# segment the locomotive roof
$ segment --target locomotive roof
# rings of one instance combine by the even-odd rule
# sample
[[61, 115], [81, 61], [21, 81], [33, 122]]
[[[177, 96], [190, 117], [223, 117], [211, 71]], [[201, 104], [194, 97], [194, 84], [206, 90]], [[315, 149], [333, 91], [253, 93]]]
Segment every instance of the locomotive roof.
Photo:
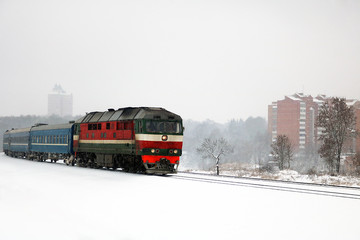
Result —
[[93, 112], [87, 113], [84, 117], [77, 120], [76, 123], [91, 123], [98, 122], [115, 121], [124, 120], [145, 119], [168, 120], [181, 120], [181, 117], [163, 108], [149, 107], [130, 107], [126, 108], [119, 108], [118, 110], [110, 109], [104, 112]]

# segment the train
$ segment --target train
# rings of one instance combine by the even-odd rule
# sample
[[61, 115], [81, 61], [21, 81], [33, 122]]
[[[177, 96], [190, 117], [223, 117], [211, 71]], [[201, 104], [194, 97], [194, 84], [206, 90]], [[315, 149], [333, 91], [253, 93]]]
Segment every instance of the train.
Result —
[[50, 125], [38, 123], [31, 127], [7, 130], [3, 136], [3, 150], [8, 156], [38, 161], [47, 161], [56, 162], [61, 160], [68, 165], [85, 167], [115, 169], [120, 168], [128, 172], [154, 174], [168, 174], [177, 172], [182, 151], [184, 126], [180, 116], [163, 108], [153, 107], [128, 107], [116, 109], [109, 109], [105, 111], [97, 111], [88, 113], [78, 120], [63, 124]]

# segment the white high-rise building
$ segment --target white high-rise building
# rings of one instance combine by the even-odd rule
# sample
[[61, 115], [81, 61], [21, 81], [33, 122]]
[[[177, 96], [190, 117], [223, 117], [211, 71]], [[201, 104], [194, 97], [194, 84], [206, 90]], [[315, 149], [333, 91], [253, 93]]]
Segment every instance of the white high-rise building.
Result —
[[53, 92], [48, 94], [48, 115], [57, 115], [62, 117], [67, 116], [72, 116], [73, 112], [73, 98], [72, 94], [68, 94], [63, 90], [61, 86], [56, 84], [53, 89]]

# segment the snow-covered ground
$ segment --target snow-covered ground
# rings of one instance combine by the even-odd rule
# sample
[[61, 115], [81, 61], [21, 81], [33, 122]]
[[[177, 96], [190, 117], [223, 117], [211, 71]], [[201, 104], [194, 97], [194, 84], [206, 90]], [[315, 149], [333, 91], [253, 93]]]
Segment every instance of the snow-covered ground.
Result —
[[268, 190], [263, 189], [188, 181], [174, 178], [131, 174], [121, 172], [70, 167], [61, 164], [30, 162], [32, 161], [10, 158], [0, 153], [0, 239], [75, 239], [79, 240], [92, 239], [244, 239], [359, 239], [358, 217], [360, 216], [360, 201], [356, 200], [324, 196]]

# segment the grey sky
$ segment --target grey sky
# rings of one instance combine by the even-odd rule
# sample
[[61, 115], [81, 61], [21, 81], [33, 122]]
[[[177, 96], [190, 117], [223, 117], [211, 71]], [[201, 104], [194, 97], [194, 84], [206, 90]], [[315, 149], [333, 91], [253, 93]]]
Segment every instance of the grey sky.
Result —
[[91, 0], [32, 0], [0, 0], [0, 46], [1, 116], [28, 114], [47, 114], [47, 95], [56, 83], [61, 84], [66, 91], [74, 95], [74, 114], [127, 106], [161, 106], [179, 114], [184, 118], [198, 120], [211, 119], [222, 122], [235, 118], [246, 118], [250, 116], [267, 116], [267, 105], [287, 94], [303, 91], [308, 94], [325, 94], [360, 99], [360, 1], [333, 0], [285, 1], [251, 0], [191, 0], [187, 1], [155, 0], [151, 1]]

